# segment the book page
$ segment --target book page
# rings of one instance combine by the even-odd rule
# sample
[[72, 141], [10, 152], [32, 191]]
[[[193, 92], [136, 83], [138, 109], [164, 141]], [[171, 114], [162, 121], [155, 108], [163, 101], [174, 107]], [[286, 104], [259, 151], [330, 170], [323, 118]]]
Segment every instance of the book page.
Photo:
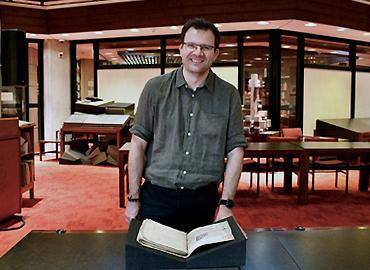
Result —
[[225, 221], [197, 228], [188, 233], [187, 239], [188, 243], [188, 257], [196, 249], [201, 246], [205, 245], [233, 240], [235, 239], [232, 233], [229, 223], [225, 220]]
[[186, 233], [172, 228], [146, 218], [143, 222], [140, 228], [139, 232], [137, 236], [137, 241], [141, 244], [145, 246], [166, 252], [182, 257], [184, 257], [188, 254], [187, 250], [187, 246]]

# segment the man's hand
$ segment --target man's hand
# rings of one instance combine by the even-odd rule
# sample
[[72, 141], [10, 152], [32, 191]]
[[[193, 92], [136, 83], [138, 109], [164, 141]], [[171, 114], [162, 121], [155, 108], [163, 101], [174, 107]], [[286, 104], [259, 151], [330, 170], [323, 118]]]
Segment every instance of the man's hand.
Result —
[[130, 224], [132, 219], [135, 219], [138, 215], [140, 207], [140, 202], [132, 202], [128, 201], [127, 204], [125, 214], [125, 218], [126, 222], [128, 225]]
[[228, 217], [233, 216], [233, 214], [232, 210], [224, 205], [220, 205], [218, 211], [218, 213], [217, 213], [215, 221], [216, 221], [227, 218]]

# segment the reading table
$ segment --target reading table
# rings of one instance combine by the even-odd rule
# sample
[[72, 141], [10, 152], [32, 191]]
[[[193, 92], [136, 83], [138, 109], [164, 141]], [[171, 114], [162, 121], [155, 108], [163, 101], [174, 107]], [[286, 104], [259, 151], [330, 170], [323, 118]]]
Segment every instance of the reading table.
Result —
[[[241, 268], [250, 270], [271, 269], [279, 270], [300, 269], [308, 270], [313, 269], [368, 269], [370, 262], [368, 254], [370, 247], [370, 227], [365, 228], [348, 228], [314, 229], [302, 231], [291, 230], [279, 231], [274, 230], [254, 231], [248, 231], [246, 265]], [[125, 269], [125, 242], [127, 238], [127, 232], [117, 231], [105, 232], [99, 231], [69, 231], [65, 232], [45, 231], [32, 231], [5, 255], [0, 260], [0, 269], [32, 270], [37, 269], [68, 269], [72, 270], [87, 269]]]

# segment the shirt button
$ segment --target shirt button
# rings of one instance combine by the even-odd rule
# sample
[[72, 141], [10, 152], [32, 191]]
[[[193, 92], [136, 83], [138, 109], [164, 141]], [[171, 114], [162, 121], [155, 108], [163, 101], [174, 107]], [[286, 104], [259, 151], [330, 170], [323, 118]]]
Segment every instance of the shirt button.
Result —
[[190, 136], [191, 136], [191, 132], [188, 132], [187, 135]]
[[185, 88], [188, 88], [188, 86], [189, 85], [185, 84]]
[[194, 94], [191, 95], [194, 99], [195, 95]]
[[184, 153], [187, 155], [189, 155], [189, 152], [187, 151]]
[[191, 116], [189, 117], [193, 117], [193, 113], [188, 114]]
[[184, 175], [187, 174], [187, 171], [184, 170], [183, 173]]

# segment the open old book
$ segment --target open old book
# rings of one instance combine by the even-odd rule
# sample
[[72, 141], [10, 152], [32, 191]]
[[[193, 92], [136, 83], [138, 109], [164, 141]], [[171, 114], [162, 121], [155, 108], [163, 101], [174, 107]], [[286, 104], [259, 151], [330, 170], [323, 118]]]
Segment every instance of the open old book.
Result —
[[149, 219], [145, 219], [142, 223], [137, 236], [137, 240], [141, 245], [168, 253], [179, 257], [186, 258], [190, 256], [194, 250], [201, 246], [209, 244], [217, 243], [234, 240], [233, 234], [229, 224], [226, 220], [222, 222], [209, 225], [197, 228], [188, 233], [166, 226]]

